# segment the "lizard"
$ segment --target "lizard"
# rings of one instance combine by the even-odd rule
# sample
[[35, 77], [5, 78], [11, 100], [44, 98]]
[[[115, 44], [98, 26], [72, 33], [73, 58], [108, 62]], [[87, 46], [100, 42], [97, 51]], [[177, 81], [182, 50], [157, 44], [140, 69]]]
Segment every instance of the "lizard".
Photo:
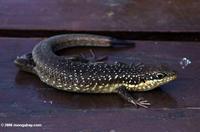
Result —
[[13, 62], [22, 70], [37, 75], [41, 81], [57, 89], [66, 91], [70, 92], [85, 93], [115, 93], [120, 95], [124, 99], [138, 107], [142, 107], [147, 108], [151, 105], [148, 101], [142, 98], [137, 98], [133, 96], [132, 92], [142, 91], [148, 91], [158, 87], [171, 81], [176, 79], [177, 75], [176, 72], [167, 68], [158, 68], [158, 66], [147, 66], [143, 64], [128, 64], [120, 62], [116, 62], [111, 64], [104, 62], [105, 57], [101, 57], [97, 58], [93, 52], [93, 59], [80, 55], [76, 56], [58, 56], [55, 52], [65, 48], [81, 46], [92, 47], [111, 47], [115, 44], [124, 42], [124, 40], [113, 38], [113, 37], [97, 35], [87, 34], [63, 34], [50, 37], [41, 41], [33, 48], [32, 52], [17, 57]]

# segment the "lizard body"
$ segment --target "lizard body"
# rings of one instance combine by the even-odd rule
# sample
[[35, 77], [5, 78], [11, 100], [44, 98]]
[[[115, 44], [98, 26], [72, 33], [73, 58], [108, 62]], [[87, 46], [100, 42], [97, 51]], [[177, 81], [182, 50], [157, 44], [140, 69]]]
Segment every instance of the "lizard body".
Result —
[[41, 80], [43, 82], [58, 89], [67, 91], [71, 92], [88, 93], [117, 93], [130, 102], [136, 105], [139, 105], [145, 107], [151, 104], [144, 100], [138, 100], [132, 97], [128, 92], [131, 91], [147, 91], [169, 82], [175, 79], [176, 75], [174, 71], [164, 69], [160, 69], [156, 67], [157, 66], [152, 67], [141, 65], [132, 64], [132, 65], [127, 64], [118, 62], [110, 64], [103, 62], [91, 62], [87, 58], [81, 57], [74, 57], [58, 56], [54, 53], [57, 51], [64, 48], [80, 46], [94, 46], [109, 47], [116, 43], [121, 43], [123, 40], [119, 40], [109, 37], [96, 35], [82, 34], [65, 34], [51, 37], [42, 41], [34, 47], [32, 53], [27, 54], [17, 58], [14, 63], [22, 69], [22, 70], [36, 74]]

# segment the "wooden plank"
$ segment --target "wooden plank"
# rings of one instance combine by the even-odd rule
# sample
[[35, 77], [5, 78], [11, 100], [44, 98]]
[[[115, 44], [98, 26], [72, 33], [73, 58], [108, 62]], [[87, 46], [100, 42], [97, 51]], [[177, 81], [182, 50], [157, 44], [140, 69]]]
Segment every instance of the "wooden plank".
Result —
[[60, 31], [115, 31], [138, 32], [200, 32], [200, 15], [199, 17], [200, 9], [200, 1], [192, 0], [188, 1], [182, 0], [172, 0], [168, 1], [152, 0], [138, 1], [140, 0], [107, 0], [72, 0], [74, 1], [58, 0], [54, 1], [50, 0], [39, 0], [29, 1], [23, 0], [19, 1], [11, 0], [0, 0], [0, 29], [13, 30], [26, 30], [53, 31], [51, 30]]
[[[137, 96], [142, 96], [147, 99], [152, 103], [152, 107], [149, 109], [136, 109], [135, 107], [113, 94], [109, 95], [74, 94], [61, 91], [54, 89], [42, 83], [36, 76], [21, 72], [17, 69], [13, 63], [13, 61], [17, 56], [31, 51], [34, 45], [38, 43], [42, 38], [0, 38], [0, 105], [0, 122], [15, 123], [43, 123], [43, 128], [37, 128], [52, 131], [65, 129], [69, 131], [130, 131], [134, 130], [139, 131], [146, 131], [150, 130], [157, 131], [195, 131], [199, 130], [199, 125], [197, 124], [200, 120], [200, 103], [199, 99], [200, 89], [198, 89], [200, 76], [196, 73], [200, 73], [199, 65], [200, 65], [199, 59], [200, 45], [196, 42], [170, 42], [148, 41], [135, 41], [132, 47], [118, 48], [94, 48], [95, 52], [99, 55], [105, 54], [109, 56], [109, 61], [114, 61], [119, 60], [124, 62], [139, 61], [150, 63], [165, 63], [178, 72], [178, 78], [177, 80], [152, 91], [143, 93], [136, 93]], [[85, 48], [75, 48], [62, 51], [60, 54], [74, 54], [82, 52], [87, 55], [89, 49]], [[192, 62], [183, 69], [179, 62], [184, 58], [186, 58]], [[12, 128], [7, 128], [0, 127], [0, 129], [7, 130]], [[16, 130], [21, 130], [19, 127], [19, 129], [13, 128]], [[26, 131], [28, 128], [22, 130]]]
[[33, 128], [27, 127], [28, 128], [4, 127], [0, 127], [0, 130], [9, 131], [7, 130], [18, 131], [22, 132], [23, 131], [45, 131], [52, 132], [57, 131], [80, 132], [119, 132], [133, 132], [131, 131], [140, 132], [149, 132], [149, 130], [156, 132], [167, 131], [180, 132], [198, 132], [199, 128], [200, 115], [199, 110], [183, 109], [154, 110], [128, 109], [121, 110], [82, 110], [78, 111], [73, 109], [72, 111], [68, 110], [60, 112], [56, 111], [56, 113], [50, 113], [38, 115], [32, 114], [28, 115], [8, 116], [4, 116], [1, 121], [9, 123], [14, 123], [18, 124], [19, 123], [42, 124], [42, 127], [37, 127]]

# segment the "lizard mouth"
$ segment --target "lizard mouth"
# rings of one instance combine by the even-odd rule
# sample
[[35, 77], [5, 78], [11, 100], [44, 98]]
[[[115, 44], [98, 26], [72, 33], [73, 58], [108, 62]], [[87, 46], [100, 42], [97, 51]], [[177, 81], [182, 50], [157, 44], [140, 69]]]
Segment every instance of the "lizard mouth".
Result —
[[169, 76], [164, 77], [163, 79], [157, 80], [157, 82], [159, 86], [167, 83], [176, 79], [177, 77], [178, 76], [174, 73]]
[[176, 79], [177, 77], [176, 73], [174, 72], [173, 72], [169, 74], [165, 77], [161, 79], [145, 80], [144, 82], [140, 82], [140, 83], [135, 85], [133, 84], [134, 85], [127, 84], [127, 88], [128, 86], [130, 90], [131, 89], [134, 91], [148, 91], [160, 86], [172, 81]]
[[139, 91], [141, 90], [146, 91], [151, 90], [155, 88], [165, 84], [174, 80], [178, 77], [177, 76], [175, 73], [169, 73], [171, 74], [161, 79], [147, 80], [144, 84], [140, 84], [138, 85], [142, 85], [138, 87]]

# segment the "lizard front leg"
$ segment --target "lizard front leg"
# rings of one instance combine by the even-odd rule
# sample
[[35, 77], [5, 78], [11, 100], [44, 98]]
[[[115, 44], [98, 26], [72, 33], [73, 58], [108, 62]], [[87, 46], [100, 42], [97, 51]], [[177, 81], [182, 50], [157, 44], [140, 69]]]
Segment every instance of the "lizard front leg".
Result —
[[117, 88], [116, 91], [120, 96], [129, 102], [133, 104], [137, 107], [139, 106], [145, 108], [149, 108], [147, 107], [151, 105], [148, 101], [141, 98], [137, 98], [132, 96], [130, 92], [127, 90], [125, 86], [121, 86]]

